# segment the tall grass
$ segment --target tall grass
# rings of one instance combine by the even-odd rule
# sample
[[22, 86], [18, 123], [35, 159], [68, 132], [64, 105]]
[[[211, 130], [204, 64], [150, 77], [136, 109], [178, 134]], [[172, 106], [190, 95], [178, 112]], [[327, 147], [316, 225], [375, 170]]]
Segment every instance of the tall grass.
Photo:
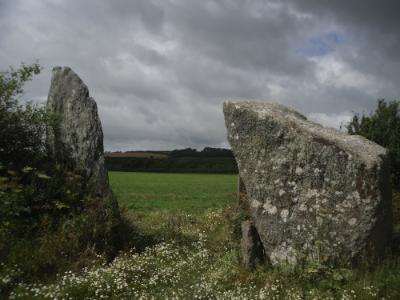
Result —
[[238, 238], [236, 230], [239, 215], [233, 207], [224, 209], [211, 210], [202, 215], [179, 214], [168, 212], [152, 212], [146, 215], [138, 215], [136, 220], [143, 237], [151, 236], [153, 244], [149, 243], [143, 250], [133, 249], [120, 254], [112, 263], [108, 264], [104, 260], [102, 264], [76, 272], [68, 272], [61, 274], [53, 283], [18, 284], [11, 295], [10, 299], [198, 299], [400, 299], [400, 260], [395, 257], [389, 258], [377, 268], [365, 266], [359, 269], [351, 269], [345, 266], [335, 266], [309, 265], [301, 269], [271, 268], [259, 265], [253, 272], [243, 268], [240, 264]]

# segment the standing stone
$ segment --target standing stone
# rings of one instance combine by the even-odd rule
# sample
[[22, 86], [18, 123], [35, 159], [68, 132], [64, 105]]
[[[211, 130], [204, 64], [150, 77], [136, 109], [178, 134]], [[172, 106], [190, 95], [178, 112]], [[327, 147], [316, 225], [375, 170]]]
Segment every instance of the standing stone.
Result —
[[389, 181], [388, 158], [386, 149], [360, 136], [348, 135], [333, 129], [328, 129], [309, 121], [302, 115], [286, 107], [276, 104], [249, 102], [224, 102], [225, 120], [230, 144], [239, 167], [239, 174], [245, 184], [251, 217], [262, 243], [268, 260], [273, 264], [288, 264], [295, 265], [303, 261], [353, 260], [365, 255], [378, 258], [382, 256], [391, 240], [392, 226], [391, 193]]
[[57, 160], [67, 165], [68, 167], [82, 175], [87, 183], [88, 192], [96, 196], [106, 196], [110, 191], [107, 172], [105, 166], [103, 148], [103, 135], [101, 123], [98, 115], [96, 101], [89, 96], [89, 92], [87, 87], [79, 77], [69, 67], [55, 67], [53, 71], [47, 104], [49, 110], [59, 116], [60, 120], [59, 126], [55, 130], [50, 133], [49, 140], [51, 149]]

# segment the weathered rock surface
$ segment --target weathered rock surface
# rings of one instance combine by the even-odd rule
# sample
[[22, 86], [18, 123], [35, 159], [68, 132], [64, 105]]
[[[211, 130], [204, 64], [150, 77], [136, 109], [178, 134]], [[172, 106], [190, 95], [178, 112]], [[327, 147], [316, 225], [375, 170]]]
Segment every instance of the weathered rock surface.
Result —
[[49, 141], [51, 148], [57, 160], [66, 164], [73, 170], [82, 174], [88, 184], [89, 192], [97, 196], [104, 196], [109, 193], [109, 186], [108, 177], [104, 162], [103, 143], [103, 134], [95, 100], [89, 96], [89, 92], [87, 87], [79, 77], [69, 67], [55, 67], [53, 71], [50, 88], [48, 96], [47, 107], [61, 118], [59, 126], [55, 131], [50, 134]]
[[243, 180], [238, 175], [237, 192], [237, 201], [239, 205], [242, 205], [242, 202], [246, 200], [244, 199], [246, 195], [246, 189]]
[[260, 238], [254, 225], [251, 221], [247, 220], [242, 222], [241, 227], [242, 237], [241, 241], [242, 263], [245, 267], [250, 268], [254, 268], [257, 262], [261, 262], [265, 259], [265, 255], [263, 247]]
[[228, 138], [238, 164], [240, 176], [245, 185], [251, 217], [260, 237], [268, 260], [273, 264], [289, 263], [294, 265], [302, 261], [311, 260], [323, 262], [327, 260], [344, 259], [354, 260], [363, 254], [381, 257], [391, 239], [392, 225], [391, 194], [389, 178], [387, 152], [384, 148], [360, 136], [351, 136], [333, 129], [326, 128], [306, 120], [304, 116], [282, 105], [251, 102], [224, 102], [224, 111]]

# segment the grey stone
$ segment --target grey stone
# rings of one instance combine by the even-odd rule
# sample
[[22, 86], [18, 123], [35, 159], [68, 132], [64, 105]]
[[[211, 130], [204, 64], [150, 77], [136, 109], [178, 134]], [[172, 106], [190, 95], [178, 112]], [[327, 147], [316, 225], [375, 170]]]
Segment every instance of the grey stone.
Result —
[[242, 222], [241, 226], [241, 230], [242, 234], [241, 244], [242, 264], [247, 268], [254, 268], [257, 262], [263, 263], [265, 259], [265, 255], [263, 247], [260, 238], [254, 225], [251, 221], [247, 220]]
[[389, 181], [389, 163], [386, 149], [362, 137], [351, 135], [310, 122], [305, 117], [293, 110], [278, 104], [251, 102], [224, 102], [225, 120], [229, 141], [239, 168], [239, 174], [245, 185], [251, 217], [262, 242], [267, 258], [273, 264], [288, 264], [295, 265], [302, 261], [355, 260], [364, 255], [376, 258], [382, 257], [391, 240], [392, 226], [391, 192]]
[[241, 203], [246, 200], [244, 198], [246, 195], [246, 189], [243, 181], [239, 175], [238, 177], [238, 181], [237, 188], [238, 186], [237, 193], [237, 201], [240, 207]]
[[49, 110], [59, 116], [60, 120], [59, 125], [55, 130], [50, 132], [49, 137], [49, 143], [53, 153], [57, 160], [64, 163], [73, 170], [83, 175], [87, 183], [88, 188], [88, 192], [97, 196], [106, 196], [110, 191], [107, 172], [105, 166], [103, 148], [103, 134], [95, 100], [89, 96], [89, 92], [87, 87], [79, 77], [69, 67], [55, 67], [53, 71], [47, 104]]

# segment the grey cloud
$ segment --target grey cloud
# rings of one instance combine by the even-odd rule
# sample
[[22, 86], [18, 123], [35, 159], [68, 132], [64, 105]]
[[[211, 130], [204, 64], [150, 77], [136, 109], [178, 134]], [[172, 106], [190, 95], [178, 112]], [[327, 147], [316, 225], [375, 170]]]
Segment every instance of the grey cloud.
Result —
[[[354, 0], [346, 1], [328, 1], [306, 0], [293, 1], [294, 6], [304, 12], [311, 13], [321, 23], [325, 23], [329, 22], [337, 24], [347, 32], [348, 38], [352, 45], [352, 51], [343, 53], [343, 58], [356, 69], [363, 73], [373, 74], [379, 78], [385, 78], [388, 84], [394, 83], [398, 86], [398, 72], [400, 65], [400, 37], [399, 33], [400, 21], [398, 14], [400, 10], [400, 2], [395, 0], [375, 1], [371, 0], [361, 1]], [[388, 93], [392, 97], [393, 91]]]
[[342, 22], [351, 23], [348, 25], [356, 25], [363, 28], [368, 27], [384, 31], [397, 32], [400, 24], [400, 20], [398, 17], [398, 12], [400, 8], [400, 3], [395, 0], [387, 0], [381, 1], [367, 0], [361, 1], [357, 0], [339, 1], [302, 0], [292, 1], [292, 4], [304, 12], [312, 14], [320, 18], [325, 18], [329, 17], [335, 21], [339, 19]]
[[[300, 73], [307, 69], [307, 63], [294, 54], [295, 50], [292, 46], [301, 31], [310, 26], [310, 22], [301, 23], [296, 17], [288, 11], [287, 6], [281, 5], [267, 5], [265, 1], [207, 1], [203, 2], [195, 1], [181, 2], [177, 5], [169, 6], [165, 9], [171, 20], [171, 26], [184, 47], [190, 48], [192, 55], [201, 55], [223, 62], [231, 68], [235, 67], [241, 70], [245, 70], [265, 72], [266, 68], [277, 75], [289, 72], [293, 74]], [[209, 4], [213, 4], [214, 12], [210, 11]], [[259, 11], [255, 12], [254, 5], [259, 6]], [[258, 15], [262, 12], [265, 14]]]
[[[169, 149], [181, 147], [227, 146], [222, 111], [222, 101], [228, 98], [240, 98], [276, 101], [291, 106], [325, 124], [335, 126], [354, 112], [367, 112], [373, 109], [379, 97], [393, 98], [399, 96], [400, 39], [398, 35], [400, 20], [397, 16], [398, 1], [340, 1], [294, 0], [290, 1], [194, 0], [118, 0], [114, 1], [42, 0], [35, 1], [3, 0], [0, 4], [0, 68], [4, 69], [10, 65], [16, 66], [22, 61], [29, 63], [39, 59], [45, 70], [28, 86], [26, 97], [44, 101], [48, 90], [52, 66], [67, 65], [73, 68], [86, 83], [97, 102], [104, 129], [106, 149]], [[342, 39], [327, 51], [318, 43], [318, 39], [328, 34], [337, 34]]]

